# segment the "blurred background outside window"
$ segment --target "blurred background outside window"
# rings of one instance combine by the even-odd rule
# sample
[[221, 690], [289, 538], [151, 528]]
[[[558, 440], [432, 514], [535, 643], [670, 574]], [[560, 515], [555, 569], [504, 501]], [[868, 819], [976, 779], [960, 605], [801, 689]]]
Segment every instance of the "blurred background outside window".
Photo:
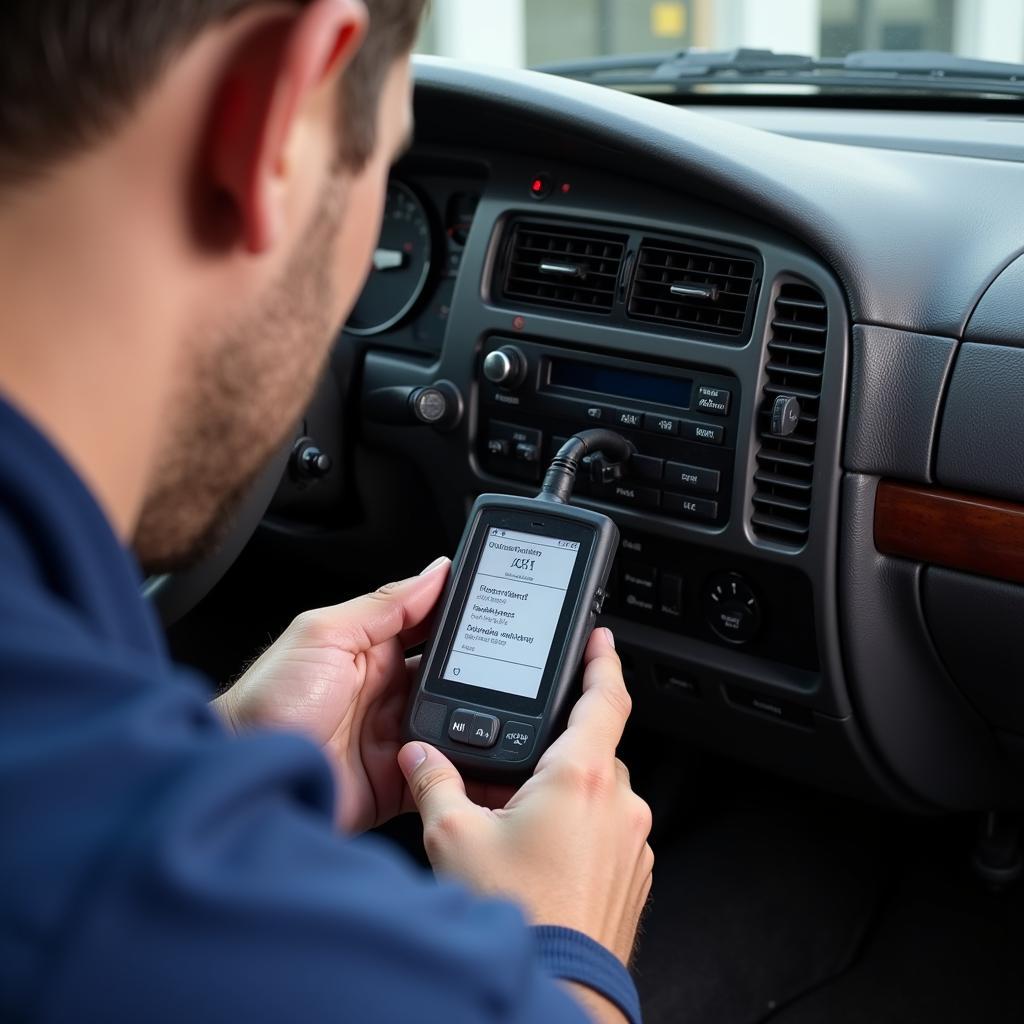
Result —
[[836, 58], [855, 50], [940, 50], [991, 60], [1024, 62], [1024, 0], [434, 0], [418, 49], [423, 52], [496, 65], [519, 67], [593, 56], [675, 50], [692, 46], [721, 51], [742, 46]]

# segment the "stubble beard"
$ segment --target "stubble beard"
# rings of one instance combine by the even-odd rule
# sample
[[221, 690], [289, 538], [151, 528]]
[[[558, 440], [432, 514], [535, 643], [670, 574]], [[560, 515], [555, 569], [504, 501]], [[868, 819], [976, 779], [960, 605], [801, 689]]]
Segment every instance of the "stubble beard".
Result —
[[146, 573], [155, 574], [185, 569], [211, 555], [223, 541], [246, 494], [267, 463], [285, 444], [311, 399], [326, 362], [337, 325], [331, 322], [334, 289], [331, 254], [343, 214], [341, 187], [336, 182], [326, 189], [305, 238], [260, 307], [216, 334], [216, 341], [198, 337], [188, 348], [190, 356], [171, 425], [137, 526], [133, 547]]

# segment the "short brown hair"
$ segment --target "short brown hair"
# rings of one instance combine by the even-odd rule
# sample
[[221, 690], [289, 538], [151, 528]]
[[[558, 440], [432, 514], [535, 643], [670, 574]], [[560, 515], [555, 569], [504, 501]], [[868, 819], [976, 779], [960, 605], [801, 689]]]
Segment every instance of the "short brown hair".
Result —
[[[265, 0], [0, 0], [0, 185], [29, 180], [63, 158], [94, 144], [113, 130], [141, 97], [156, 83], [174, 57], [207, 28]], [[374, 149], [377, 106], [383, 80], [395, 60], [412, 50], [426, 0], [365, 0], [371, 19], [367, 40], [344, 74], [342, 104], [342, 161], [358, 169]], [[297, 6], [309, 0], [295, 0]]]

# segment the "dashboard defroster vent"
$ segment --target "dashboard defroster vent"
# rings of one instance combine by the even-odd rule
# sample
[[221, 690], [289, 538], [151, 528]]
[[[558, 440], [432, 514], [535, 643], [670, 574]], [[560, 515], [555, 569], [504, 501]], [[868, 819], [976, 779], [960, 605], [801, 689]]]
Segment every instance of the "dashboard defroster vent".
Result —
[[623, 236], [605, 233], [571, 224], [517, 222], [512, 230], [503, 285], [503, 297], [531, 303], [607, 314], [613, 307], [627, 239]]
[[640, 248], [628, 308], [630, 317], [722, 335], [739, 336], [747, 334], [758, 265], [753, 260], [727, 254], [706, 251], [694, 246], [662, 240], [645, 239]]
[[[804, 283], [788, 282], [778, 288], [767, 346], [766, 381], [758, 422], [760, 444], [754, 481], [752, 526], [757, 535], [791, 547], [802, 547], [809, 535], [815, 452], [828, 327], [826, 302], [818, 289]], [[796, 407], [785, 399], [796, 399], [800, 418], [785, 422], [786, 406], [795, 413]]]

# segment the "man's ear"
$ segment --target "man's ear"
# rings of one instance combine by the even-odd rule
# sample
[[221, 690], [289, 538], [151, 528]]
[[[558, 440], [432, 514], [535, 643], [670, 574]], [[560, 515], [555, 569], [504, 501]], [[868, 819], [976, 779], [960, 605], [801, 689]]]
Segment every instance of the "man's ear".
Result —
[[231, 203], [243, 243], [250, 253], [261, 254], [271, 248], [279, 237], [288, 208], [288, 186], [296, 176], [287, 156], [312, 102], [322, 90], [332, 88], [361, 46], [369, 22], [363, 0], [313, 0], [299, 9], [277, 11], [251, 24], [238, 41], [214, 104], [204, 163], [214, 189]]

